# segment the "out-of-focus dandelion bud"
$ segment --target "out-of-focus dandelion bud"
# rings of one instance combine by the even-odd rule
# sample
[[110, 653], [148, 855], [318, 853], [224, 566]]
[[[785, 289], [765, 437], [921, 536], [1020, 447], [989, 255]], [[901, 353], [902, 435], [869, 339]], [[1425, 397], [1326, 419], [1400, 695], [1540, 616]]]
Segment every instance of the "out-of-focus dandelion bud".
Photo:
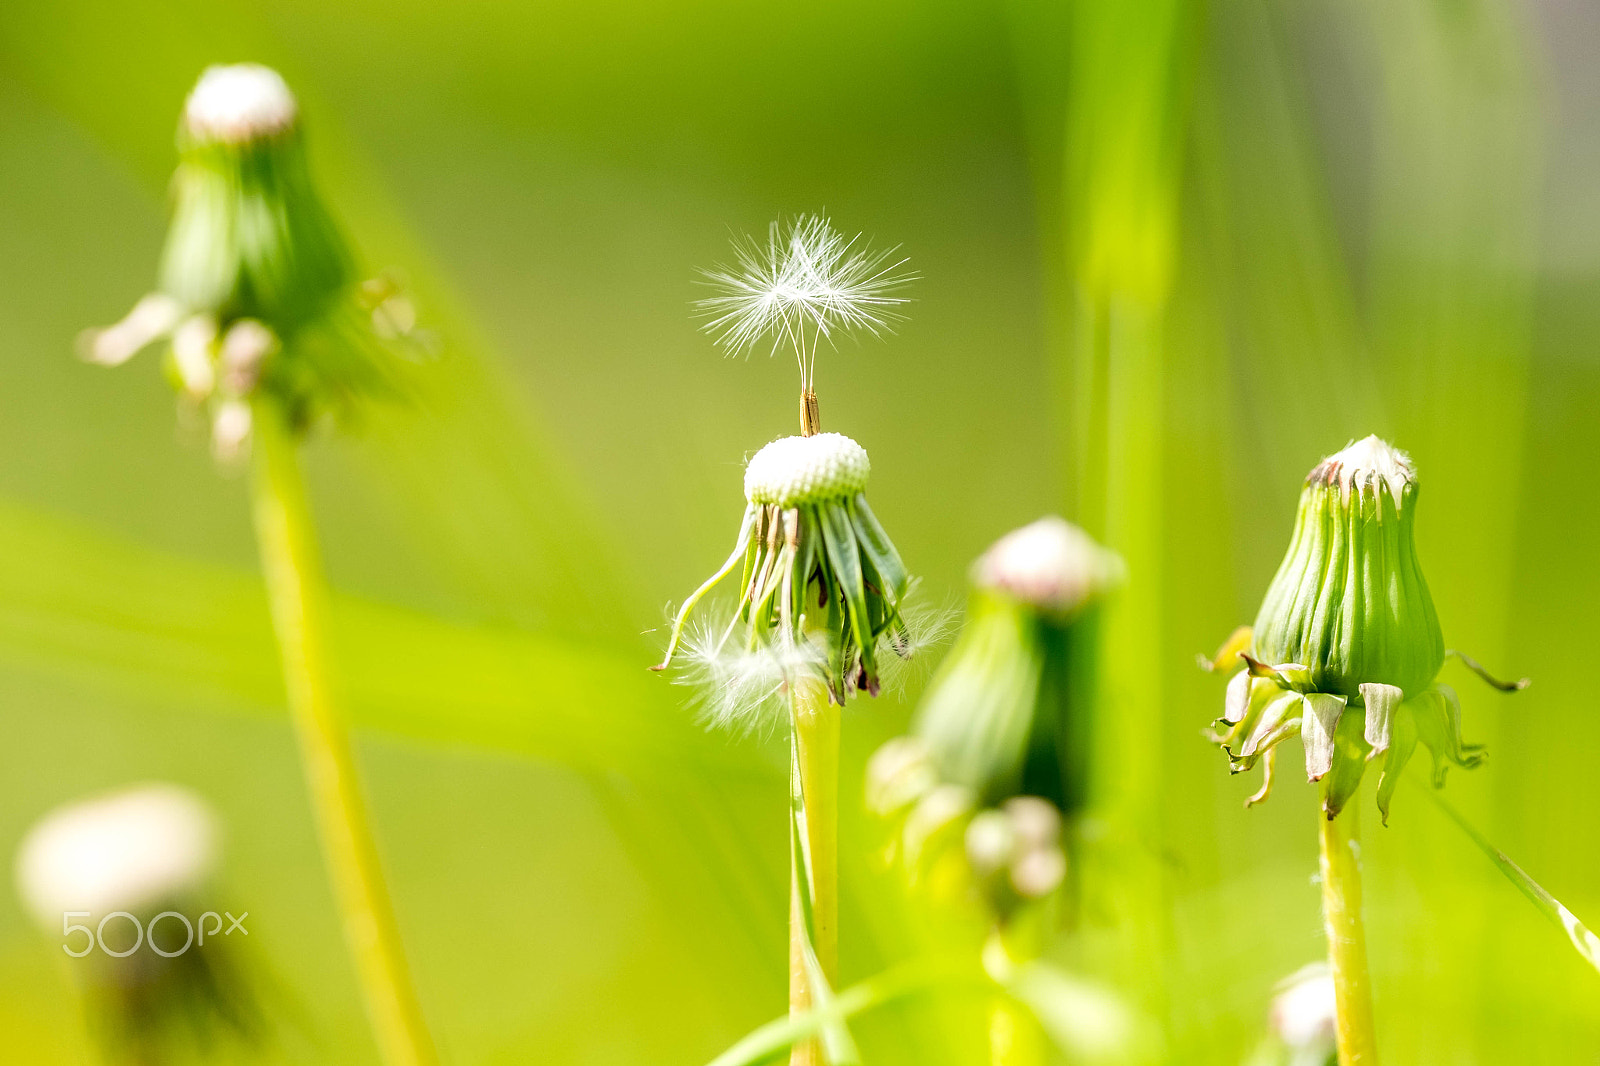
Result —
[[1280, 982], [1268, 1013], [1267, 1035], [1248, 1061], [1248, 1066], [1335, 1066], [1338, 1060], [1336, 1045], [1336, 996], [1334, 982], [1328, 965], [1320, 962], [1308, 965]]
[[996, 804], [1020, 793], [1044, 797], [1070, 813], [1080, 808], [1084, 795], [1089, 722], [1087, 704], [1094, 685], [1095, 607], [1103, 593], [1121, 578], [1120, 560], [1066, 521], [1051, 516], [1004, 536], [975, 564], [968, 618], [961, 636], [934, 678], [915, 719], [913, 731], [926, 742], [942, 779], [973, 787], [984, 803]]
[[137, 1063], [170, 1060], [180, 1039], [208, 1048], [222, 1032], [251, 1040], [258, 1032], [257, 1010], [232, 946], [220, 936], [223, 922], [206, 896], [216, 862], [218, 833], [215, 817], [200, 798], [177, 786], [159, 784], [134, 787], [64, 806], [45, 815], [27, 834], [16, 857], [17, 887], [27, 910], [50, 937], [65, 937], [61, 945], [73, 957], [73, 973], [90, 1005], [90, 1014], [110, 1060]]
[[1223, 716], [1213, 726], [1213, 739], [1226, 750], [1235, 773], [1266, 759], [1266, 781], [1250, 803], [1264, 799], [1270, 791], [1276, 745], [1296, 735], [1302, 740], [1309, 779], [1324, 782], [1324, 810], [1332, 819], [1358, 789], [1366, 761], [1383, 759], [1377, 801], [1385, 821], [1399, 775], [1420, 740], [1433, 752], [1435, 785], [1442, 784], [1446, 765], [1475, 766], [1483, 759], [1483, 748], [1462, 743], [1459, 702], [1453, 689], [1434, 680], [1446, 656], [1438, 619], [1415, 552], [1414, 531], [1419, 485], [1410, 458], [1373, 435], [1320, 462], [1306, 478], [1291, 545], [1263, 601], [1241, 669], [1230, 682]]
[[[381, 333], [356, 284], [352, 254], [312, 184], [295, 98], [277, 72], [252, 63], [207, 68], [186, 101], [178, 132], [179, 163], [173, 182], [173, 215], [159, 270], [159, 292], [146, 297], [119, 324], [84, 334], [80, 345], [86, 358], [109, 366], [121, 363], [149, 344], [169, 337], [168, 366], [182, 395], [192, 404], [248, 403], [264, 391], [278, 401], [293, 425], [302, 427], [323, 410], [347, 410], [356, 399], [397, 392], [393, 352], [382, 342], [409, 334], [414, 313], [386, 314]], [[218, 442], [218, 455], [238, 451], [238, 443]], [[212, 415], [213, 426], [234, 429], [238, 423]], [[404, 299], [390, 293], [384, 306], [397, 307]]]
[[904, 810], [939, 785], [924, 745], [913, 737], [896, 737], [882, 745], [869, 760], [867, 770], [866, 804], [869, 811], [881, 817], [887, 817]]

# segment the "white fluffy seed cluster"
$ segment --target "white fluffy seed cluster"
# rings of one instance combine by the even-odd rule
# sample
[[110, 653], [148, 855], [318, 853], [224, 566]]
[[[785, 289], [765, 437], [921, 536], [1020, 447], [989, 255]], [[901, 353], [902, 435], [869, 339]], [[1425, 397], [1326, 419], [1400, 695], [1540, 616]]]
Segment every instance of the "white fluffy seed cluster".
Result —
[[745, 475], [745, 496], [753, 504], [775, 504], [786, 507], [851, 496], [864, 490], [870, 471], [870, 462], [866, 451], [852, 439], [837, 433], [822, 433], [811, 436], [790, 436], [774, 441], [763, 448], [748, 462]]
[[1287, 1046], [1295, 1050], [1330, 1049], [1335, 1039], [1336, 1019], [1336, 996], [1332, 975], [1325, 964], [1315, 963], [1304, 968], [1285, 980], [1273, 1002], [1270, 1017], [1272, 1027]]
[[1098, 544], [1080, 528], [1058, 517], [1048, 516], [1004, 535], [975, 564], [974, 582], [981, 587], [999, 591], [1040, 608], [1059, 613], [1073, 612], [1121, 578], [1121, 558]]
[[195, 794], [174, 785], [157, 784], [140, 786], [58, 808], [36, 823], [19, 848], [16, 872], [19, 891], [30, 912], [46, 928], [59, 928], [63, 911], [88, 911], [98, 916], [117, 910], [136, 912], [175, 900], [202, 887], [210, 872], [215, 852], [216, 825], [206, 805]]
[[1348, 501], [1353, 490], [1359, 497], [1366, 492], [1377, 492], [1381, 486], [1387, 488], [1397, 508], [1400, 504], [1405, 486], [1416, 481], [1415, 468], [1409, 456], [1375, 435], [1370, 435], [1320, 462], [1309, 476], [1307, 481], [1340, 487], [1342, 500]]
[[270, 68], [255, 63], [208, 67], [186, 101], [184, 120], [188, 133], [201, 140], [237, 144], [282, 132], [293, 125], [297, 116], [296, 100], [281, 76]]

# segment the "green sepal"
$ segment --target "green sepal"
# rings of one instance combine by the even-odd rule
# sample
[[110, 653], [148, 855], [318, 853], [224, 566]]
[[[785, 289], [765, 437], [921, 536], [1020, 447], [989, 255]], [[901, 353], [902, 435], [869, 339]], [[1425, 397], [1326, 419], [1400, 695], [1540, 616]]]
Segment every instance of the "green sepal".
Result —
[[1330, 819], [1337, 816], [1359, 789], [1367, 759], [1368, 747], [1363, 737], [1363, 721], [1357, 714], [1343, 714], [1337, 724], [1334, 741], [1335, 748], [1330, 771], [1324, 779], [1323, 813]]
[[1383, 824], [1387, 824], [1392, 796], [1402, 777], [1405, 768], [1413, 754], [1417, 743], [1417, 728], [1413, 706], [1408, 702], [1398, 708], [1391, 721], [1388, 736], [1388, 747], [1377, 790], [1377, 804]]
[[1442, 787], [1450, 762], [1467, 769], [1477, 767], [1485, 758], [1485, 749], [1480, 745], [1468, 745], [1462, 741], [1459, 700], [1453, 688], [1438, 682], [1409, 703], [1413, 707], [1419, 740], [1429, 748], [1433, 761], [1433, 787]]
[[817, 506], [829, 563], [837, 580], [844, 600], [848, 640], [840, 642], [860, 657], [867, 690], [876, 694], [877, 673], [873, 650], [873, 636], [868, 618], [868, 597], [860, 556], [848, 515], [842, 501], [828, 500]]
[[747, 505], [735, 548], [721, 568], [708, 579], [685, 601], [675, 618], [666, 654], [662, 662], [652, 669], [663, 670], [671, 663], [681, 639], [682, 630], [692, 609], [705, 594], [725, 577], [747, 553], [747, 546], [756, 522], [757, 508], [753, 505]]
[[1318, 692], [1303, 695], [1304, 707], [1301, 736], [1305, 751], [1307, 776], [1312, 781], [1321, 780], [1331, 769], [1334, 759], [1337, 728], [1346, 706], [1346, 699], [1342, 696]]
[[1393, 716], [1405, 698], [1403, 691], [1396, 686], [1373, 683], [1366, 683], [1358, 686], [1364, 708], [1364, 739], [1375, 754], [1380, 754], [1390, 748]]

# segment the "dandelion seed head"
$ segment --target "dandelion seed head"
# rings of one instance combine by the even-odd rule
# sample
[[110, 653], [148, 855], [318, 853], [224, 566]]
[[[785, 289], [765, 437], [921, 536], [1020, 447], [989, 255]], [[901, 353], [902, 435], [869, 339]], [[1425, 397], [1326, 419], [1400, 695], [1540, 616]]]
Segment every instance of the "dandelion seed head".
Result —
[[136, 787], [58, 808], [45, 816], [29, 833], [19, 849], [16, 872], [20, 894], [35, 918], [47, 927], [59, 926], [62, 911], [88, 911], [97, 915], [116, 910], [137, 911], [178, 898], [202, 886], [214, 860], [216, 829], [211, 812], [196, 795], [175, 785], [155, 784]]
[[837, 334], [860, 330], [877, 336], [905, 317], [896, 309], [907, 300], [898, 293], [916, 276], [901, 269], [907, 260], [897, 256], [898, 246], [883, 250], [870, 249], [861, 235], [846, 237], [821, 215], [802, 215], [786, 226], [774, 221], [765, 239], [747, 238], [734, 240], [734, 264], [705, 271], [704, 279], [717, 293], [696, 304], [707, 320], [704, 326], [730, 354], [747, 353], [770, 340], [772, 354], [785, 345], [793, 348], [801, 370], [803, 388], [809, 388], [816, 347], [823, 338], [834, 344]]
[[850, 438], [838, 433], [820, 433], [809, 436], [789, 436], [773, 441], [756, 453], [747, 464], [744, 482], [746, 498], [750, 503], [777, 504], [785, 508], [821, 500], [853, 496], [865, 489], [870, 472], [870, 460], [864, 448]]
[[184, 123], [188, 133], [200, 140], [237, 144], [276, 134], [292, 127], [297, 117], [297, 102], [281, 76], [275, 71], [261, 64], [214, 65], [205, 70], [187, 100], [184, 112]]

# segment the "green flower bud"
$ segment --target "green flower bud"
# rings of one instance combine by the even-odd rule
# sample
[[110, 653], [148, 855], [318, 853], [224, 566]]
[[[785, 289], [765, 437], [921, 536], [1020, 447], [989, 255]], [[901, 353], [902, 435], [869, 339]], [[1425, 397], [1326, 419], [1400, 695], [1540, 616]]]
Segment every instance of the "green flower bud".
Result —
[[222, 322], [254, 317], [285, 338], [320, 315], [354, 280], [350, 253], [313, 187], [305, 157], [296, 101], [279, 75], [264, 66], [243, 64], [208, 68], [187, 100], [179, 131], [180, 162], [174, 178], [174, 215], [161, 263], [161, 289], [192, 311], [206, 311]]
[[963, 633], [933, 680], [914, 721], [913, 731], [925, 741], [942, 779], [971, 787], [988, 806], [1023, 793], [1047, 798], [1071, 814], [1084, 802], [1090, 718], [1086, 708], [1094, 683], [1096, 605], [1103, 592], [1120, 578], [1121, 562], [1077, 528], [1053, 516], [1014, 531], [996, 543], [975, 565], [968, 617]]
[[355, 284], [352, 255], [314, 188], [306, 160], [295, 99], [277, 73], [255, 64], [206, 69], [186, 103], [178, 133], [180, 159], [173, 183], [174, 212], [160, 266], [160, 291], [145, 297], [123, 321], [82, 337], [84, 356], [103, 365], [118, 365], [158, 340], [170, 340], [166, 369], [187, 405], [208, 408], [219, 457], [241, 453], [249, 438], [252, 400], [263, 393], [276, 400], [293, 425], [303, 428], [320, 410], [348, 411], [361, 398], [399, 393], [395, 341], [426, 344], [408, 299], [386, 279]]
[[[1246, 805], [1265, 800], [1271, 789], [1277, 744], [1297, 735], [1303, 743], [1308, 779], [1323, 782], [1323, 807], [1334, 818], [1358, 789], [1368, 761], [1382, 766], [1376, 800], [1386, 822], [1398, 777], [1420, 741], [1432, 751], [1435, 785], [1442, 785], [1447, 765], [1476, 766], [1483, 758], [1482, 748], [1462, 743], [1459, 701], [1453, 688], [1434, 681], [1447, 655], [1433, 603], [1416, 556], [1413, 532], [1419, 483], [1409, 457], [1373, 435], [1322, 461], [1306, 479], [1290, 548], [1267, 593], [1254, 628], [1236, 632], [1210, 669], [1219, 669], [1237, 657], [1246, 665], [1229, 683], [1223, 716], [1215, 722], [1211, 738], [1225, 749], [1234, 773], [1266, 760], [1265, 782]], [[1498, 689], [1514, 691], [1527, 683], [1500, 684], [1464, 655], [1459, 658]]]
[[1254, 657], [1263, 662], [1307, 666], [1315, 690], [1357, 699], [1363, 684], [1391, 685], [1412, 696], [1430, 686], [1443, 663], [1445, 650], [1439, 622], [1416, 553], [1413, 535], [1419, 486], [1409, 457], [1372, 435], [1318, 464], [1309, 475], [1302, 493], [1292, 543], [1265, 597], [1254, 627]]
[[[881, 645], [908, 657], [911, 643], [902, 609], [911, 581], [898, 553], [863, 495], [871, 465], [864, 448], [837, 432], [781, 438], [760, 450], [748, 463], [745, 478], [746, 509], [734, 550], [720, 569], [687, 599], [674, 621], [666, 657], [656, 669], [666, 669], [677, 653], [686, 623], [698, 602], [743, 562], [740, 595], [731, 625], [696, 651], [717, 684], [741, 698], [719, 701], [727, 718], [744, 713], [752, 690], [780, 688], [804, 674], [824, 680], [834, 701], [842, 703], [850, 692], [863, 688], [875, 696], [879, 690]], [[753, 686], [748, 679], [751, 673], [763, 675]], [[776, 687], [764, 679], [775, 671]]]

